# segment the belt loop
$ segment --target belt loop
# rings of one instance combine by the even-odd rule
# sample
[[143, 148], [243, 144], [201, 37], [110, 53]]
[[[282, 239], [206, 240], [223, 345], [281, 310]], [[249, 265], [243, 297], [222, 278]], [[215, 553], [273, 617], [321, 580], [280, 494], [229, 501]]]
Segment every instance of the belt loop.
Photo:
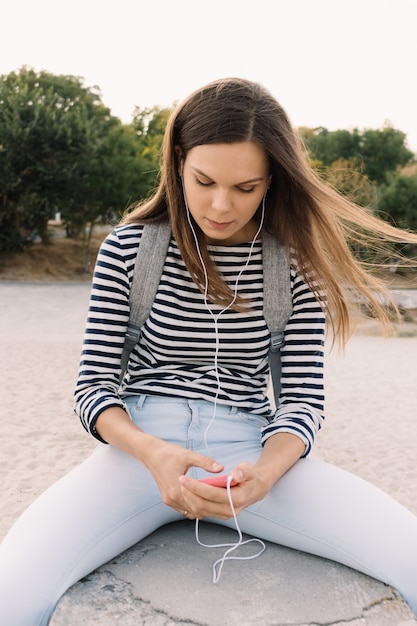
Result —
[[136, 410], [141, 410], [143, 407], [147, 398], [147, 396], [146, 394], [142, 394], [137, 397], [137, 401], [135, 407]]
[[191, 420], [191, 423], [198, 424], [199, 424], [200, 408], [202, 400], [188, 399], [186, 399], [189, 408]]

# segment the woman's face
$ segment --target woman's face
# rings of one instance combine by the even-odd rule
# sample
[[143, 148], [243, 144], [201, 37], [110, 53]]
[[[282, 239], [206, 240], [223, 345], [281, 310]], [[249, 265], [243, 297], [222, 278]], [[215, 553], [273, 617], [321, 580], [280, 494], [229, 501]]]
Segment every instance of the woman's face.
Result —
[[205, 234], [209, 243], [231, 245], [251, 241], [257, 232], [258, 225], [253, 218], [269, 185], [270, 180], [267, 156], [263, 149], [250, 141], [227, 144], [210, 144], [193, 147], [187, 154], [181, 166], [186, 198], [190, 212], [195, 221]]

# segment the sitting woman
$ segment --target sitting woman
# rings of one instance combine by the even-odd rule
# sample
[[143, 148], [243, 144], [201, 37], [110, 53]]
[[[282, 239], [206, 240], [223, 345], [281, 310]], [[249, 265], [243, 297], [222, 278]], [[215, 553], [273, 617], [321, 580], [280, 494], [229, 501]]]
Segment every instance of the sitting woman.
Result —
[[[61, 595], [75, 582], [165, 524], [183, 519], [204, 520], [241, 529], [254, 537], [332, 559], [396, 587], [417, 616], [417, 518], [388, 495], [353, 474], [308, 456], [324, 418], [323, 349], [326, 323], [341, 345], [349, 336], [349, 305], [352, 295], [365, 299], [384, 323], [388, 320], [380, 298], [385, 288], [355, 260], [347, 241], [374, 239], [417, 243], [417, 235], [391, 227], [329, 188], [314, 172], [298, 137], [278, 102], [262, 86], [244, 79], [224, 79], [200, 88], [175, 109], [168, 123], [164, 140], [160, 182], [154, 196], [133, 209], [105, 240], [97, 258], [74, 405], [85, 429], [100, 442], [90, 457], [40, 496], [13, 526], [0, 548], [0, 616], [6, 626], [46, 626]], [[146, 223], [167, 223], [172, 231], [157, 292], [120, 385], [123, 349], [129, 320], [131, 287], [135, 262]], [[284, 331], [280, 397], [273, 409], [267, 394], [270, 338], [264, 307], [269, 296], [264, 290], [266, 243], [268, 235], [284, 246], [289, 265], [285, 277], [291, 293], [291, 310]], [[234, 488], [223, 489], [200, 481], [205, 475], [229, 475]]]

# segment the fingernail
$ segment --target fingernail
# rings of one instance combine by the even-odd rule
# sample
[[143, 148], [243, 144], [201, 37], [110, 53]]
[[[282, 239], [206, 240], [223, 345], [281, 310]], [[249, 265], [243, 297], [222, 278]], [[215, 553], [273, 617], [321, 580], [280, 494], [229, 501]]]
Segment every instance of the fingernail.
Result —
[[233, 475], [236, 481], [241, 481], [243, 478], [243, 474], [241, 470], [239, 469], [235, 471], [234, 470]]
[[212, 470], [215, 471], [220, 470], [222, 469], [222, 465], [220, 463], [216, 462], [214, 462], [211, 467]]
[[186, 476], [180, 476], [179, 479], [180, 484], [185, 487], [190, 483], [189, 478]]

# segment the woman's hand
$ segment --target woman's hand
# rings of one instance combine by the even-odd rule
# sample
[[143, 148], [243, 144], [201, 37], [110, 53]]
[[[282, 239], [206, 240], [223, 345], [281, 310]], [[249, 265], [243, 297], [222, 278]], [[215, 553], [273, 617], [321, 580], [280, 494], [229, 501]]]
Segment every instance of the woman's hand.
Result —
[[217, 473], [223, 470], [224, 466], [211, 458], [184, 448], [178, 445], [166, 442], [152, 435], [145, 433], [135, 425], [125, 411], [118, 407], [110, 407], [101, 413], [96, 424], [98, 433], [104, 441], [131, 455], [146, 466], [153, 476], [159, 488], [163, 501], [183, 515], [189, 511], [187, 507], [179, 481], [180, 476], [184, 476], [191, 467], [199, 467], [209, 472]]
[[[190, 519], [197, 518], [213, 517], [226, 520], [232, 517], [233, 513], [230, 504], [227, 489], [202, 483], [187, 476], [181, 476], [179, 480], [183, 493], [183, 500]], [[236, 515], [252, 504], [264, 498], [268, 491], [267, 484], [255, 466], [249, 463], [242, 463], [229, 473], [237, 484], [230, 489]]]
[[[258, 461], [254, 465], [244, 461], [234, 468], [230, 473], [237, 485], [231, 488], [231, 496], [236, 515], [249, 506], [263, 499], [272, 487], [298, 460], [305, 450], [305, 444], [296, 436], [286, 432], [273, 435], [266, 441]], [[182, 475], [179, 480], [183, 491], [183, 500], [185, 504], [185, 508], [189, 513], [188, 517], [193, 518], [215, 517], [221, 519], [229, 519], [233, 515], [228, 498], [227, 489], [210, 486]]]
[[211, 458], [189, 450], [175, 444], [169, 443], [155, 437], [150, 437], [147, 448], [147, 452], [143, 457], [143, 461], [151, 473], [157, 484], [161, 494], [164, 503], [191, 519], [195, 516], [188, 506], [187, 502], [184, 498], [184, 491], [181, 486], [179, 478], [184, 476], [191, 467], [199, 467], [209, 472], [217, 473], [223, 470], [223, 465]]

